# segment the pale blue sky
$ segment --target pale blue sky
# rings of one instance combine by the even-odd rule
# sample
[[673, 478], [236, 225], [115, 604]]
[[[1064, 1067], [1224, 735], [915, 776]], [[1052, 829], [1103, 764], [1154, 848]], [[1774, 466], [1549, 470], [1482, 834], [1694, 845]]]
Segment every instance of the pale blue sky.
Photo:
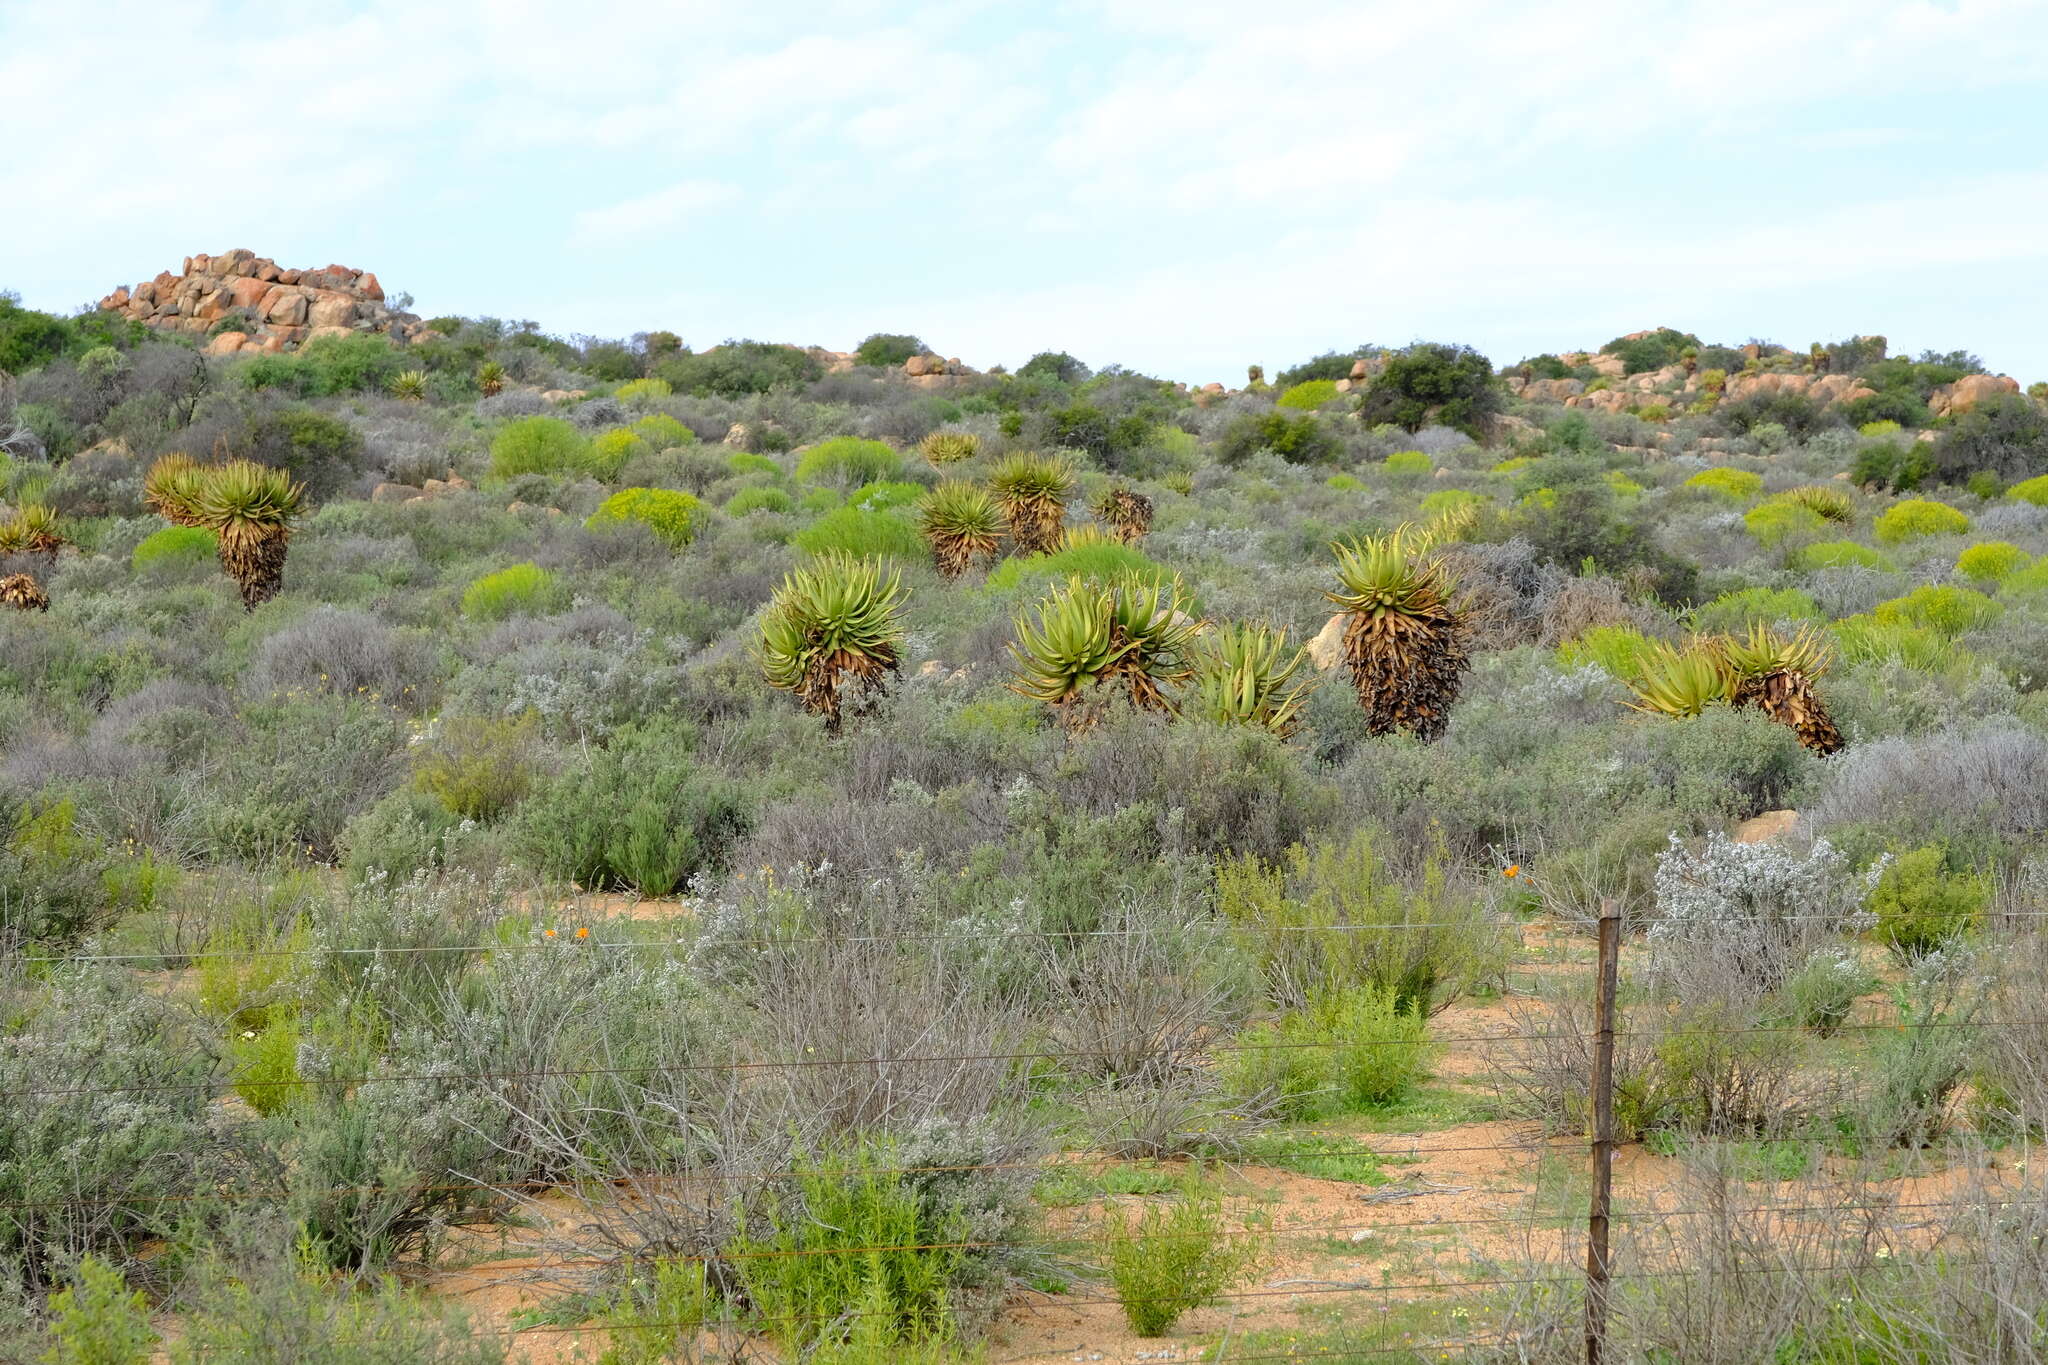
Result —
[[734, 335], [848, 348], [872, 330], [909, 331], [979, 367], [1055, 349], [1197, 383], [1365, 342], [1467, 341], [1504, 363], [1661, 323], [1729, 342], [1759, 335], [1788, 344], [1880, 331], [1898, 348], [1969, 348], [2024, 382], [2048, 376], [2048, 5], [2032, 0], [1827, 0], [1770, 7], [1663, 3], [1210, 3], [1200, 0], [1043, 0], [1039, 3], [424, 3], [0, 2], [0, 80], [11, 123], [0, 175], [0, 287], [63, 311], [201, 252], [245, 246], [289, 264], [371, 268], [425, 312], [533, 318], [549, 331], [619, 335], [665, 326], [700, 347]]

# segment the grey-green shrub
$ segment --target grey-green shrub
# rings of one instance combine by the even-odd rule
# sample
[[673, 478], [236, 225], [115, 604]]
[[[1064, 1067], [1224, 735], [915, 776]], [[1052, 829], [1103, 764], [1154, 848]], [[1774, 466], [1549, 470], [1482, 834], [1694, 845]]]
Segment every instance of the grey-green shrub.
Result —
[[590, 888], [631, 889], [650, 896], [666, 896], [698, 873], [722, 866], [728, 847], [749, 827], [751, 805], [739, 785], [688, 757], [689, 741], [674, 727], [654, 726], [621, 731], [606, 748], [592, 751], [583, 762], [540, 788], [522, 805], [513, 824], [515, 844], [539, 871]]

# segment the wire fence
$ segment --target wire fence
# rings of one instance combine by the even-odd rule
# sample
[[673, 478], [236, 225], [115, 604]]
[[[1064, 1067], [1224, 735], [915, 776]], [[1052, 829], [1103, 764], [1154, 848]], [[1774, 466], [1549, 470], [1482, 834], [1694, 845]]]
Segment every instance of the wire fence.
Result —
[[[1162, 1170], [1157, 1158], [1068, 1152], [1003, 1161], [863, 1165], [856, 1176], [916, 1179], [981, 1174], [1076, 1175], [1096, 1181], [1073, 1201], [1090, 1212], [1047, 1235], [659, 1251], [658, 1259], [742, 1274], [749, 1262], [1013, 1252], [1085, 1263], [1134, 1242], [1161, 1249], [1180, 1241], [1353, 1240], [1394, 1233], [1496, 1238], [1482, 1268], [1519, 1242], [1523, 1261], [1547, 1273], [1399, 1277], [1386, 1272], [1355, 1280], [1301, 1274], [1217, 1293], [1206, 1301], [1232, 1314], [1232, 1332], [1254, 1328], [1258, 1306], [1276, 1301], [1376, 1296], [1388, 1312], [1409, 1301], [1516, 1289], [1584, 1299], [1588, 1309], [1586, 1357], [1598, 1364], [1612, 1287], [1684, 1277], [1864, 1274], [1940, 1244], [1948, 1268], [1974, 1265], [1950, 1231], [1959, 1213], [2040, 1209], [2043, 1198], [2010, 1169], [1964, 1196], [1919, 1199], [1902, 1179], [1878, 1188], [1856, 1171], [1842, 1177], [1842, 1197], [1760, 1198], [1660, 1204], [1658, 1194], [1632, 1188], [1615, 1208], [1599, 1156], [1615, 1146], [1597, 1070], [1586, 1080], [1591, 1130], [1557, 1134], [1534, 1124], [1514, 1140], [1432, 1145], [1429, 1134], [1301, 1133], [1282, 1148], [1191, 1142], [1185, 1154], [1242, 1171], [1279, 1171], [1350, 1187], [1342, 1197], [1389, 1208], [1446, 1193], [1442, 1188], [1383, 1185], [1385, 1164], [1485, 1155], [1518, 1159], [1486, 1197], [1527, 1204], [1518, 1212], [1476, 1215], [1463, 1206], [1442, 1217], [1339, 1216], [1283, 1222], [1258, 1211], [1236, 1223], [1189, 1232], [1132, 1225], [1111, 1210], [1149, 1197], [1116, 1195], [1104, 1177], [1118, 1169]], [[311, 1089], [340, 1093], [373, 1083], [490, 1091], [514, 1082], [609, 1080], [630, 1086], [663, 1076], [931, 1068], [1072, 1062], [1111, 1057], [1114, 1048], [1019, 1047], [1011, 1049], [739, 1058], [600, 1066], [425, 1070], [267, 1078], [230, 1071], [198, 1079], [115, 1086], [33, 1086], [0, 1091], [0, 1100], [16, 1104], [178, 1093], [244, 1097]], [[520, 1179], [441, 1179], [330, 1185], [313, 1193], [330, 1200], [447, 1195], [537, 1204], [548, 1199], [619, 1208], [672, 1198], [703, 1205], [702, 1189], [783, 1185], [818, 1176], [820, 1168], [785, 1165], [700, 1167], [683, 1164], [555, 1171]], [[1812, 1238], [1788, 1237], [1784, 1264], [1648, 1265], [1648, 1243], [1627, 1246], [1636, 1263], [1612, 1269], [1603, 1243], [1608, 1220], [1625, 1231], [1700, 1219], [1757, 1233], [1777, 1225], [1856, 1217], [1866, 1248], [1874, 1226], [1883, 1254], [1837, 1261], [1814, 1259]], [[11, 959], [39, 969], [66, 963], [189, 965], [216, 959], [369, 958], [538, 951], [674, 951], [671, 942], [572, 936], [465, 944], [280, 948], [188, 953], [118, 953]], [[148, 1189], [79, 1191], [50, 1198], [0, 1200], [0, 1219], [33, 1219], [48, 1211], [210, 1204], [285, 1204], [309, 1193], [284, 1181], [172, 1193]], [[783, 948], [808, 944], [896, 945], [952, 941], [1128, 939], [1161, 931], [1146, 927], [1102, 930], [720, 938], [720, 945]], [[1637, 1038], [1678, 1039], [1810, 1032], [1797, 1022], [1631, 1031], [1617, 1026], [1613, 937], [1602, 933], [1599, 1047]], [[1250, 1361], [1446, 1355], [1478, 1344], [1469, 1332], [1392, 1343], [1245, 1353], [1219, 1348], [1209, 1359]], [[516, 1339], [710, 1327], [704, 1319], [634, 1320], [479, 1327], [475, 1335]], [[1856, 1035], [2048, 1028], [2048, 1018], [1839, 1021], [1831, 1032]], [[1410, 1039], [1230, 1040], [1202, 1039], [1203, 1056], [1416, 1047]], [[1494, 1050], [1545, 1042], [1584, 1042], [1585, 1032], [1518, 1028], [1431, 1036], [1430, 1046], [1475, 1051], [1502, 1065]], [[725, 1326], [772, 1336], [805, 1323], [839, 1331], [877, 1310], [844, 1307], [813, 1315], [741, 1313]], [[538, 1276], [617, 1270], [618, 1254], [576, 1256], [537, 1242], [511, 1256]], [[1467, 920], [1278, 927], [1305, 933], [1472, 928]], [[1131, 1307], [1131, 1295], [1073, 1290], [1039, 1299], [1065, 1310]], [[1774, 1145], [1841, 1149], [1839, 1132], [1773, 1134]], [[1571, 1268], [1584, 1199], [1591, 1207], [1588, 1271]], [[1593, 1175], [1583, 1184], [1557, 1177], [1555, 1162], [1593, 1156]], [[1371, 1177], [1332, 1175], [1341, 1163], [1370, 1163]], [[1534, 1258], [1525, 1247], [1535, 1237], [1555, 1242], [1553, 1254]], [[1367, 1253], [1324, 1249], [1347, 1262]], [[1528, 926], [1502, 920], [1504, 933]]]

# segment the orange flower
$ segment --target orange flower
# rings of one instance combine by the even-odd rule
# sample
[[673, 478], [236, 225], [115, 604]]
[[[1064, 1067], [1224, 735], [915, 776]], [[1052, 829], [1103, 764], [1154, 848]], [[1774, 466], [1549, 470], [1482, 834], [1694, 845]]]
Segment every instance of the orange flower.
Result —
[[1519, 864], [1512, 864], [1504, 869], [1503, 873], [1504, 877], [1512, 879], [1517, 877], [1520, 872]]
[[586, 939], [589, 935], [589, 929], [586, 927], [579, 927], [576, 932], [577, 939]]
[[556, 931], [551, 928], [544, 930], [544, 937], [550, 939], [556, 938]]

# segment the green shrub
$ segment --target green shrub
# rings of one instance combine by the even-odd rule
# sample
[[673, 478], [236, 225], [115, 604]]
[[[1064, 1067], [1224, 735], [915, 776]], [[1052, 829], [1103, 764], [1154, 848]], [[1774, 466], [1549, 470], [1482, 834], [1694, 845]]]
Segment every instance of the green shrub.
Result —
[[1393, 452], [1382, 463], [1382, 469], [1391, 478], [1409, 480], [1427, 477], [1434, 467], [1427, 453], [1416, 450]]
[[1970, 528], [1970, 519], [1959, 510], [1945, 504], [1924, 499], [1908, 499], [1897, 504], [1876, 518], [1874, 528], [1877, 538], [1884, 544], [1897, 544], [1911, 539], [1929, 536], [1966, 533]]
[[801, 482], [827, 484], [844, 490], [899, 477], [903, 469], [902, 457], [884, 442], [851, 437], [837, 437], [818, 444], [803, 454], [794, 474]]
[[740, 517], [756, 511], [766, 511], [777, 514], [788, 514], [794, 506], [789, 495], [781, 489], [770, 487], [750, 487], [741, 489], [732, 495], [725, 504], [724, 510], [729, 516]]
[[135, 571], [179, 569], [214, 563], [218, 549], [218, 537], [214, 531], [199, 527], [171, 526], [153, 533], [138, 544], [131, 554], [131, 568]]
[[698, 444], [695, 432], [681, 421], [664, 413], [650, 413], [634, 423], [632, 428], [655, 450], [660, 450]]
[[88, 1253], [74, 1268], [71, 1285], [51, 1296], [48, 1307], [53, 1348], [42, 1358], [46, 1365], [146, 1365], [159, 1338], [151, 1326], [148, 1299], [141, 1291], [130, 1291], [120, 1271]]
[[461, 602], [464, 615], [480, 620], [495, 621], [519, 614], [540, 614], [552, 609], [561, 599], [556, 575], [529, 562], [479, 577], [465, 589]]
[[1745, 502], [1759, 495], [1763, 487], [1763, 477], [1759, 474], [1726, 466], [1717, 466], [1699, 472], [1687, 479], [1684, 486], [1699, 489], [1734, 503]]
[[1297, 383], [1285, 390], [1277, 401], [1277, 406], [1303, 411], [1314, 411], [1337, 397], [1338, 392], [1335, 380], [1323, 379], [1312, 379]]
[[1927, 443], [1888, 439], [1865, 442], [1859, 449], [1849, 471], [1852, 481], [1860, 485], [1873, 485], [1899, 491], [1909, 491], [1918, 487], [1934, 475], [1934, 461]]
[[2006, 578], [2000, 586], [2001, 595], [2008, 598], [2021, 599], [2048, 596], [2048, 555], [2043, 555], [2025, 567], [2015, 571]]
[[2002, 614], [2002, 605], [1979, 591], [1950, 585], [1923, 585], [1900, 597], [1878, 604], [1871, 613], [1878, 624], [1919, 626], [1950, 636], [1961, 634], [1990, 622]]
[[789, 345], [743, 340], [727, 343], [701, 353], [680, 353], [667, 357], [656, 366], [658, 376], [671, 383], [675, 391], [691, 394], [714, 394], [731, 398], [792, 388], [815, 381], [825, 372], [822, 364], [804, 350]]
[[728, 1244], [730, 1261], [762, 1326], [791, 1356], [850, 1331], [876, 1346], [945, 1343], [959, 1335], [958, 1292], [991, 1257], [988, 1250], [963, 1244], [973, 1241], [973, 1222], [964, 1208], [934, 1206], [896, 1169], [904, 1164], [891, 1143], [872, 1139], [842, 1154], [795, 1162], [795, 1190], [771, 1190], [750, 1213], [747, 1230]]
[[1137, 548], [1106, 540], [1087, 542], [1045, 554], [1009, 558], [992, 570], [987, 579], [987, 589], [1000, 594], [1021, 587], [1036, 587], [1076, 576], [1107, 585], [1128, 572], [1151, 584], [1163, 583], [1172, 576], [1168, 570]]
[[602, 482], [616, 481], [629, 460], [650, 450], [650, 446], [637, 431], [629, 428], [615, 428], [598, 434], [587, 444], [583, 467]]
[[491, 448], [491, 468], [495, 477], [506, 478], [527, 474], [561, 475], [587, 472], [590, 466], [589, 442], [574, 426], [562, 419], [545, 416], [532, 416], [510, 422], [494, 437]]
[[1746, 528], [1764, 547], [1776, 549], [1800, 538], [1824, 532], [1829, 523], [1810, 509], [1794, 503], [1772, 501], [1761, 504], [1745, 513], [1744, 520]]
[[704, 1332], [727, 1314], [701, 1259], [656, 1257], [651, 1264], [627, 1262], [621, 1281], [600, 1301], [594, 1318], [606, 1327], [609, 1343], [599, 1365], [667, 1365], [671, 1362], [698, 1359], [697, 1348]]
[[1191, 1191], [1170, 1204], [1150, 1203], [1135, 1221], [1119, 1216], [1104, 1223], [1109, 1279], [1133, 1332], [1144, 1339], [1162, 1336], [1188, 1311], [1208, 1305], [1248, 1277], [1262, 1251], [1258, 1241], [1239, 1235], [1234, 1238], [1218, 1199]]
[[1787, 978], [1782, 992], [1793, 1021], [1825, 1037], [1833, 1034], [1847, 1019], [1857, 999], [1876, 988], [1881, 983], [1845, 948], [1819, 951]]
[[726, 457], [725, 468], [730, 475], [748, 478], [763, 478], [779, 481], [785, 477], [781, 466], [770, 456], [741, 451], [733, 453]]
[[900, 366], [915, 356], [928, 353], [924, 342], [915, 335], [875, 333], [864, 339], [854, 353], [855, 362], [863, 366], [886, 367]]
[[1227, 466], [1239, 465], [1262, 449], [1271, 450], [1282, 459], [1292, 464], [1328, 464], [1337, 460], [1342, 450], [1341, 443], [1312, 413], [1295, 416], [1275, 411], [1267, 413], [1244, 413], [1233, 419], [1219, 436], [1216, 451], [1218, 461]]
[[1289, 1012], [1276, 1025], [1256, 1025], [1225, 1056], [1223, 1070], [1233, 1093], [1248, 1099], [1268, 1096], [1277, 1114], [1290, 1119], [1313, 1119], [1380, 1107], [1403, 1098], [1426, 1073], [1429, 1052], [1427, 1021], [1415, 1007], [1397, 1003], [1392, 989], [1370, 986], [1326, 991], [1314, 997], [1306, 1008]]
[[1949, 638], [1925, 627], [1897, 622], [1880, 622], [1867, 613], [1837, 620], [1831, 627], [1841, 657], [1848, 662], [1868, 662], [1895, 659], [1907, 666], [1925, 672], [1938, 672], [1949, 662], [1955, 650]]
[[439, 718], [428, 736], [414, 746], [414, 781], [419, 789], [435, 797], [453, 816], [488, 823], [524, 798], [533, 780], [533, 752], [537, 726], [532, 712], [514, 719], [460, 715]]
[[1422, 517], [1431, 519], [1460, 512], [1467, 508], [1476, 510], [1489, 500], [1481, 495], [1464, 489], [1440, 489], [1424, 496], [1419, 505], [1419, 511]]
[[1558, 650], [1560, 661], [1568, 665], [1577, 666], [1590, 663], [1598, 666], [1615, 678], [1625, 681], [1641, 676], [1643, 655], [1652, 647], [1652, 641], [1638, 630], [1623, 626], [1594, 626], [1561, 645]]
[[1423, 854], [1412, 877], [1398, 878], [1381, 851], [1381, 835], [1363, 827], [1344, 839], [1291, 848], [1282, 866], [1270, 865], [1253, 856], [1227, 861], [1217, 871], [1218, 908], [1261, 971], [1270, 999], [1290, 1008], [1306, 1008], [1315, 997], [1357, 986], [1373, 986], [1390, 993], [1399, 1007], [1429, 1014], [1504, 967], [1508, 947], [1500, 924], [1476, 899], [1451, 888], [1441, 847]]
[[1809, 571], [1833, 568], [1855, 567], [1889, 571], [1894, 567], [1889, 559], [1874, 549], [1849, 540], [1834, 540], [1805, 545], [1795, 552], [1791, 561], [1795, 568]]
[[839, 551], [857, 557], [892, 556], [917, 561], [926, 556], [926, 547], [913, 521], [900, 511], [876, 512], [849, 506], [830, 511], [791, 538], [791, 543], [798, 549], [813, 555]]
[[1327, 487], [1341, 491], [1352, 492], [1364, 490], [1368, 485], [1350, 473], [1339, 473], [1330, 476], [1325, 482]]
[[1476, 439], [1483, 439], [1504, 404], [1503, 391], [1494, 378], [1490, 360], [1468, 347], [1433, 343], [1418, 343], [1390, 356], [1365, 388], [1359, 416], [1369, 427], [1391, 422], [1412, 433], [1431, 423], [1455, 428]]
[[705, 512], [703, 503], [692, 494], [668, 489], [628, 488], [613, 494], [605, 500], [586, 522], [587, 528], [596, 529], [633, 522], [645, 525], [672, 550], [678, 550], [689, 544], [701, 526]]
[[2040, 506], [2048, 506], [2048, 473], [2015, 483], [2006, 490], [2005, 497], [2031, 503]]
[[2021, 394], [2005, 393], [1990, 395], [1961, 414], [1952, 414], [1931, 447], [1935, 472], [1946, 483], [1961, 484], [1982, 474], [1999, 481], [2023, 479], [2048, 466], [2048, 409]]
[[630, 380], [619, 385], [615, 392], [615, 397], [622, 402], [633, 403], [645, 400], [650, 401], [671, 396], [674, 390], [669, 382], [657, 377], [644, 377]]
[[1916, 957], [1944, 947], [1971, 928], [1990, 901], [1989, 881], [1976, 873], [1950, 873], [1944, 847], [1932, 845], [1891, 856], [1870, 895], [1868, 908], [1877, 918], [1876, 937], [1902, 955]]
[[630, 727], [616, 734], [608, 747], [587, 752], [576, 766], [541, 786], [518, 809], [512, 823], [514, 844], [537, 870], [589, 889], [626, 889], [650, 896], [667, 896], [696, 873], [721, 867], [729, 846], [750, 825], [750, 808], [744, 788], [689, 758], [690, 733], [665, 727]]
[[1864, 423], [1859, 428], [1859, 435], [1868, 438], [1882, 438], [1895, 435], [1901, 432], [1902, 428], [1899, 422], [1892, 420], [1877, 420]]
[[1961, 551], [1956, 564], [1957, 571], [1967, 577], [1980, 582], [2000, 582], [2032, 562], [2032, 555], [2008, 542], [1993, 541], [1974, 544]]
[[1744, 631], [1755, 622], [1807, 621], [1824, 622], [1827, 616], [1810, 595], [1799, 589], [1774, 589], [1754, 587], [1727, 593], [1696, 609], [1693, 620], [1697, 630], [1711, 633]]
[[845, 506], [872, 511], [887, 511], [915, 505], [928, 491], [923, 485], [907, 482], [872, 482], [857, 489], [847, 496]]
[[250, 424], [247, 455], [258, 463], [284, 470], [296, 481], [306, 485], [310, 497], [323, 501], [343, 493], [355, 478], [365, 455], [364, 437], [348, 422], [337, 416], [303, 407], [289, 407], [265, 413]]

